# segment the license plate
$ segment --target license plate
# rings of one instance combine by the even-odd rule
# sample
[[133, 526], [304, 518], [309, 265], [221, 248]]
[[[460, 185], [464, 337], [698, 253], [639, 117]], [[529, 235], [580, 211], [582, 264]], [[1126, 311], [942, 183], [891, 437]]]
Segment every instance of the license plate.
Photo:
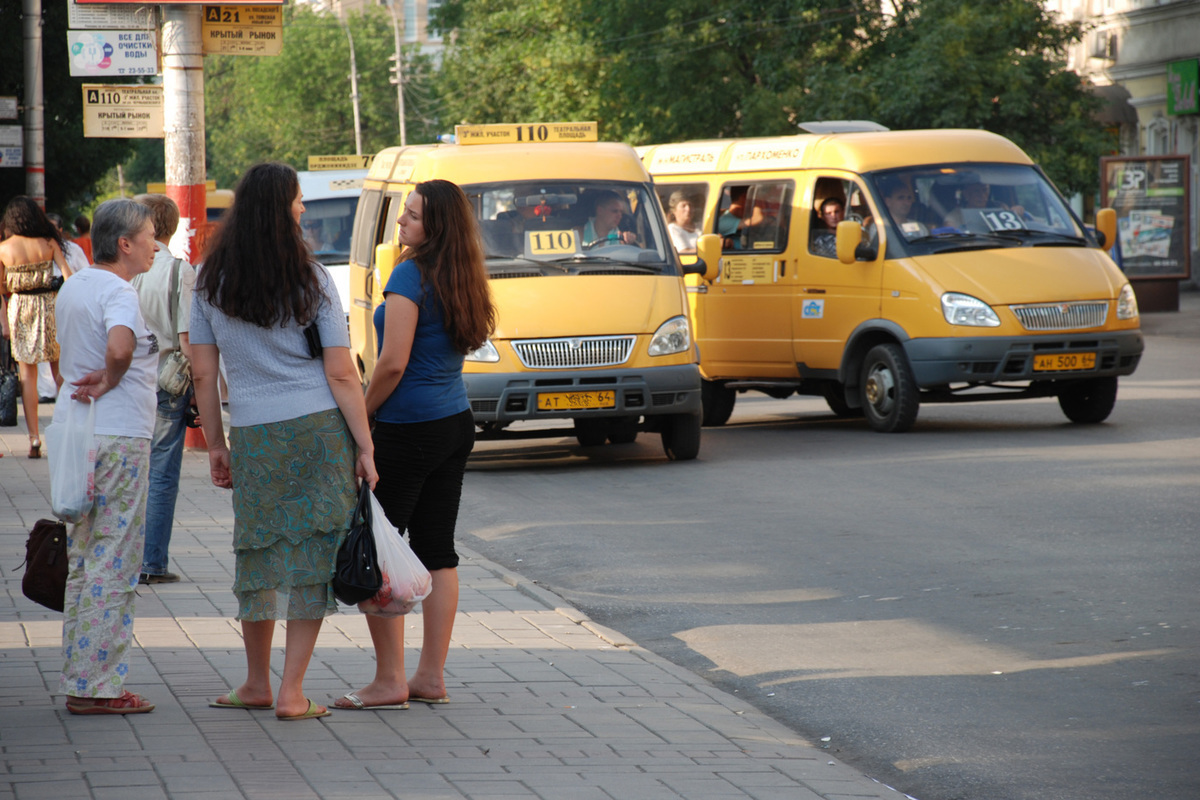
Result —
[[1068, 353], [1048, 355], [1035, 355], [1033, 371], [1066, 371], [1091, 370], [1095, 368], [1096, 362], [1096, 353]]
[[615, 408], [615, 391], [581, 391], [573, 392], [539, 393], [537, 401], [538, 410], [545, 411], [610, 408]]

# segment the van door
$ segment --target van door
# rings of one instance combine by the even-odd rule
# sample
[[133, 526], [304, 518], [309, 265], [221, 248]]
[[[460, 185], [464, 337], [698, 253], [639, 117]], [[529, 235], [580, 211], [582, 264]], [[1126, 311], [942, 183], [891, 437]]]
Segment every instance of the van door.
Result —
[[369, 378], [373, 371], [377, 350], [373, 319], [375, 307], [382, 302], [382, 289], [394, 265], [380, 265], [375, 263], [375, 247], [379, 244], [393, 241], [397, 219], [403, 208], [403, 195], [398, 193], [381, 194], [378, 190], [365, 190], [361, 196], [356, 221], [351, 257], [351, 284], [352, 300], [350, 312], [351, 343], [352, 353], [358, 358], [364, 378]]
[[788, 179], [747, 179], [730, 180], [723, 185], [711, 231], [723, 237], [721, 271], [703, 296], [704, 325], [699, 342], [705, 371], [710, 378], [794, 378], [791, 307], [794, 276], [787, 274], [787, 251], [795, 181]]
[[794, 296], [791, 312], [795, 332], [794, 358], [802, 378], [835, 378], [848, 337], [862, 321], [879, 317], [881, 306], [880, 292], [884, 260], [882, 250], [874, 261], [857, 261], [853, 264], [842, 264], [829, 246], [828, 229], [821, 215], [821, 206], [831, 199], [841, 201], [845, 219], [866, 222], [876, 215], [861, 180], [852, 174], [829, 171], [811, 172], [804, 190], [806, 201], [797, 211], [802, 220], [797, 229], [803, 245], [793, 249], [799, 254], [797, 269], [798, 290]]

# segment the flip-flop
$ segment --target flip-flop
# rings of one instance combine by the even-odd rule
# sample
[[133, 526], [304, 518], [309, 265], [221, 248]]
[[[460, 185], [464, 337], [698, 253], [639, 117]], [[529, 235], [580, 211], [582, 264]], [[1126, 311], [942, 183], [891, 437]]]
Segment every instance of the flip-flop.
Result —
[[432, 705], [447, 704], [451, 701], [448, 695], [437, 698], [429, 698], [410, 694], [409, 699], [410, 702], [414, 701]]
[[357, 695], [355, 692], [350, 692], [339, 698], [347, 701], [351, 704], [349, 707], [336, 705], [333, 707], [343, 710], [407, 710], [409, 707], [408, 703], [369, 705], [365, 704]]
[[[240, 700], [235, 690], [231, 690], [224, 696], [208, 703], [209, 707], [218, 708], [230, 708], [252, 710], [266, 710], [274, 708], [274, 704], [262, 705], [256, 705], [248, 704]], [[219, 702], [224, 699], [227, 702]]]
[[308, 708], [304, 713], [297, 715], [276, 715], [276, 718], [281, 721], [296, 721], [301, 720], [314, 719], [331, 716], [331, 712], [327, 709], [324, 709], [309, 698]]

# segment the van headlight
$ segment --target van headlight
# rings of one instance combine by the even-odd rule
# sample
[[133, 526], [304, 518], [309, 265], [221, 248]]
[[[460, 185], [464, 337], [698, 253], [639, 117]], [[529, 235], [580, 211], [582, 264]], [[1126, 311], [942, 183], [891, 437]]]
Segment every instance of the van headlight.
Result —
[[671, 319], [662, 324], [653, 335], [649, 345], [648, 352], [650, 356], [658, 356], [678, 353], [687, 351], [691, 346], [689, 325], [686, 316], [679, 316]]
[[495, 346], [488, 340], [480, 347], [465, 356], [465, 361], [475, 362], [494, 363], [500, 360], [498, 352]]
[[981, 327], [998, 327], [1001, 323], [995, 311], [987, 304], [974, 297], [959, 293], [946, 293], [941, 298], [941, 303], [945, 319], [949, 324], [962, 326]]
[[1117, 302], [1117, 318], [1124, 320], [1137, 318], [1139, 314], [1136, 296], [1130, 284], [1124, 285], [1119, 294]]

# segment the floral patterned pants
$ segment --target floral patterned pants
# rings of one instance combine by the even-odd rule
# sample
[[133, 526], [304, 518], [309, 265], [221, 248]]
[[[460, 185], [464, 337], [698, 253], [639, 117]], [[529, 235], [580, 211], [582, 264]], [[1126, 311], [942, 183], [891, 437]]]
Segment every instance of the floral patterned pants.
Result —
[[133, 640], [134, 606], [144, 547], [145, 511], [149, 485], [150, 440], [123, 436], [96, 435], [97, 457], [94, 476], [96, 501], [88, 517], [70, 528], [68, 539], [69, 570], [67, 579], [63, 631], [64, 662], [59, 691], [73, 697], [110, 698], [122, 696], [128, 669], [128, 652]]

